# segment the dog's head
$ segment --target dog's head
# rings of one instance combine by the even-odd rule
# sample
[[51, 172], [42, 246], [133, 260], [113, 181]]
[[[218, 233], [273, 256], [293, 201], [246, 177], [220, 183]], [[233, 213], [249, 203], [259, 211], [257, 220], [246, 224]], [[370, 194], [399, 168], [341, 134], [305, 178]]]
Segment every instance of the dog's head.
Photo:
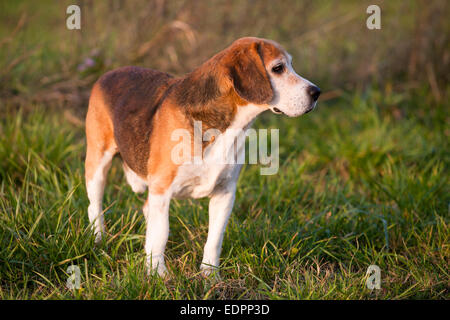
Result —
[[251, 103], [259, 105], [271, 109], [274, 113], [287, 115], [293, 117], [307, 113], [314, 109], [321, 91], [318, 87], [300, 76], [295, 72], [292, 66], [292, 57], [277, 43], [273, 41], [264, 39], [248, 37], [237, 40], [226, 50], [221, 60], [226, 66], [229, 77], [236, 92], [241, 98]]

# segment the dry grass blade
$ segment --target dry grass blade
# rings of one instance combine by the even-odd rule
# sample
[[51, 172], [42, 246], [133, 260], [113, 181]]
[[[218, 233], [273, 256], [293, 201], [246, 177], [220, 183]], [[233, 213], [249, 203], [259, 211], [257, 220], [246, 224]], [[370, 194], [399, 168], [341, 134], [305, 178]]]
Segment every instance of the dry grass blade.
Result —
[[7, 43], [12, 42], [18, 32], [23, 28], [27, 19], [27, 15], [24, 11], [21, 16], [15, 28], [9, 36], [4, 38], [0, 41], [0, 48]]

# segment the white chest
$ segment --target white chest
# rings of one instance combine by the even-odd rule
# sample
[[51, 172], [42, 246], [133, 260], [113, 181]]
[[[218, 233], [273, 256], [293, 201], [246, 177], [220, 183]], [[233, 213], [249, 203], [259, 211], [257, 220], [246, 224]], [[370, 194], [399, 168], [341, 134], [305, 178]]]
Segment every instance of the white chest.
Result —
[[183, 164], [179, 167], [175, 178], [172, 185], [172, 190], [174, 198], [200, 198], [208, 196], [212, 193], [217, 186], [225, 186], [231, 183], [236, 183], [242, 164], [240, 155], [245, 149], [245, 129], [249, 126], [256, 115], [265, 110], [255, 105], [247, 105], [240, 108], [231, 126], [224, 132], [217, 137], [217, 139], [206, 148], [203, 153], [203, 159], [198, 163], [191, 161], [194, 163]]
[[245, 146], [237, 139], [233, 139], [233, 137], [225, 135], [221, 136], [219, 139], [206, 148], [203, 158], [200, 163], [194, 163], [184, 164], [179, 167], [176, 176], [172, 185], [173, 194], [175, 198], [200, 198], [209, 196], [218, 185], [226, 185], [235, 181], [238, 176], [235, 171], [239, 171], [242, 164], [237, 163], [236, 158], [236, 149], [238, 153]]

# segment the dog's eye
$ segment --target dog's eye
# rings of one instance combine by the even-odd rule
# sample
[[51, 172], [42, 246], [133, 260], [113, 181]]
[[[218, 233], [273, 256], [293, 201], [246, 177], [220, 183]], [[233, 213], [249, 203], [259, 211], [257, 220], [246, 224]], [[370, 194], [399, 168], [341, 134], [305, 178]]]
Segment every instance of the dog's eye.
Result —
[[272, 72], [277, 74], [281, 74], [284, 71], [285, 67], [284, 69], [284, 64], [279, 64], [277, 65], [272, 68]]

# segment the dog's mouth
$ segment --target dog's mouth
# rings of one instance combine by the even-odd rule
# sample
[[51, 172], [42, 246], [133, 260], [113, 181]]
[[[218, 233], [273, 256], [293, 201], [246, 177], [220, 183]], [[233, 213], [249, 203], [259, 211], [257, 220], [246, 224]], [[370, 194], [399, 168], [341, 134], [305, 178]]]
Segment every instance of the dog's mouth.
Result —
[[313, 107], [311, 107], [311, 108], [307, 110], [304, 114], [306, 114], [310, 112], [315, 108]]
[[[274, 107], [270, 107], [270, 110], [275, 114], [291, 116], [288, 114], [287, 114], [279, 109], [280, 108]], [[313, 104], [309, 106], [309, 108], [305, 111], [298, 115], [305, 114], [306, 114], [314, 110], [316, 106], [317, 103], [313, 103]]]
[[277, 108], [275, 107], [271, 109], [273, 113], [278, 114], [284, 114], [284, 112], [283, 112]]
[[317, 104], [317, 102], [314, 102], [312, 106], [310, 106], [310, 108], [304, 113], [306, 114], [310, 112], [315, 109], [315, 108]]

